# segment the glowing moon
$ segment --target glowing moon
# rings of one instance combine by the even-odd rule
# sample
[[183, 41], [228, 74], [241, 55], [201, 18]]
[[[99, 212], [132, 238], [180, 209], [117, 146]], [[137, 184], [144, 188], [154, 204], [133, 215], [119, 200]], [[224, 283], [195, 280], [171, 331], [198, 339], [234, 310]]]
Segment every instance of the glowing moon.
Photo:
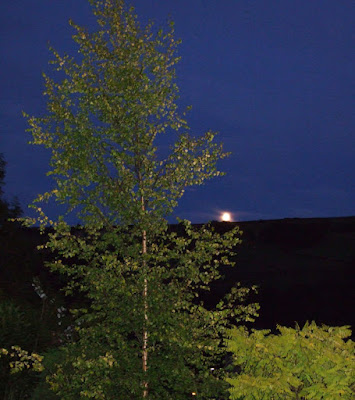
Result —
[[228, 212], [224, 212], [221, 216], [222, 221], [226, 222], [230, 222], [232, 218], [230, 213]]

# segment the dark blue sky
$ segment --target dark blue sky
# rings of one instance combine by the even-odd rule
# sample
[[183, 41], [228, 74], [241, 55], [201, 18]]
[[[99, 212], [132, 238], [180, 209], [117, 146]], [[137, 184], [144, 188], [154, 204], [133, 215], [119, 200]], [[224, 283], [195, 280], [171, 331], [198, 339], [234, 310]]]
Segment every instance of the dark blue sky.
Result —
[[[179, 103], [182, 107], [192, 104], [189, 120], [192, 131], [198, 135], [210, 129], [220, 132], [219, 138], [233, 154], [219, 165], [228, 175], [187, 191], [174, 215], [197, 222], [217, 219], [220, 211], [232, 211], [235, 220], [268, 219], [290, 217], [318, 217], [355, 215], [354, 98], [354, 1], [348, 0], [132, 0], [141, 21], [153, 19], [161, 26], [170, 14], [176, 25], [176, 37], [183, 39], [179, 52], [182, 57], [177, 73], [181, 96]], [[27, 125], [21, 114], [22, 110], [39, 117], [44, 111], [42, 71], [49, 71], [50, 54], [47, 48], [48, 41], [60, 52], [76, 53], [76, 47], [70, 36], [74, 33], [67, 23], [69, 17], [79, 24], [93, 27], [95, 22], [87, 0], [6, 0], [0, 4], [1, 34], [0, 149], [8, 163], [5, 192], [9, 197], [17, 195], [26, 213], [26, 206], [36, 195], [49, 189], [52, 181], [44, 175], [48, 170], [49, 153], [40, 147], [26, 144], [30, 137], [25, 131]]]

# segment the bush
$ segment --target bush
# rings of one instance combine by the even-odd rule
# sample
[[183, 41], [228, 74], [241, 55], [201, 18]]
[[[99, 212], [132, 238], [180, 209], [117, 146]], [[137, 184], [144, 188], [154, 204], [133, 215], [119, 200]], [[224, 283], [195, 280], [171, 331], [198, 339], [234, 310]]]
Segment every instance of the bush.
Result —
[[296, 329], [278, 326], [281, 335], [269, 335], [270, 330], [253, 330], [250, 335], [245, 327], [233, 328], [230, 332], [229, 340], [226, 340], [227, 349], [233, 353], [234, 365], [241, 372], [226, 379], [230, 386], [230, 400], [253, 400], [257, 399], [272, 400], [298, 399], [327, 400], [350, 400], [355, 398], [355, 357], [354, 353], [355, 345], [349, 338], [345, 343], [344, 339], [352, 335], [349, 326], [338, 327], [318, 326], [313, 321], [310, 325], [307, 321], [302, 331], [296, 323]]

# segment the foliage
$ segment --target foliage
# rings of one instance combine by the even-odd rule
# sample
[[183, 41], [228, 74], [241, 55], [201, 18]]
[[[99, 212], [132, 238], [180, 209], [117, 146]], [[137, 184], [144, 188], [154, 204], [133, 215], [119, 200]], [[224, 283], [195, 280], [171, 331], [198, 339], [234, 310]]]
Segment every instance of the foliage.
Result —
[[[4, 358], [1, 362], [0, 379], [1, 377], [0, 390], [1, 397], [3, 400], [22, 399], [27, 399], [33, 388], [36, 383], [37, 377], [36, 371], [37, 372], [43, 371], [42, 360], [43, 359], [38, 353], [29, 353], [28, 351], [24, 350], [18, 346], [11, 346], [10, 351], [4, 348], [0, 348], [0, 358]], [[10, 379], [8, 376], [10, 373]]]
[[[54, 196], [58, 202], [69, 205], [69, 210], [78, 210], [78, 214], [86, 225], [133, 225], [139, 233], [143, 229], [158, 230], [162, 223], [162, 217], [170, 214], [187, 186], [195, 185], [220, 174], [216, 169], [216, 161], [227, 156], [220, 145], [214, 143], [215, 132], [208, 132], [197, 140], [189, 135], [186, 121], [178, 114], [175, 102], [178, 90], [173, 81], [175, 76], [174, 66], [178, 60], [175, 54], [177, 43], [173, 37], [173, 23], [170, 32], [164, 33], [160, 29], [154, 36], [151, 24], [142, 30], [131, 11], [126, 11], [122, 1], [109, 0], [105, 1], [92, 1], [95, 14], [102, 29], [91, 34], [84, 29], [70, 22], [77, 32], [73, 37], [80, 47], [81, 63], [67, 56], [60, 56], [55, 50], [53, 63], [58, 71], [63, 71], [67, 77], [57, 84], [50, 77], [45, 75], [48, 115], [42, 118], [28, 117], [34, 144], [43, 145], [52, 150], [51, 165], [53, 169], [47, 173], [55, 178], [56, 186], [51, 192], [38, 196], [37, 201], [42, 201]], [[178, 137], [167, 158], [162, 158], [156, 142], [162, 134], [167, 132]]]
[[18, 305], [13, 301], [7, 300], [0, 301], [0, 342], [3, 347], [8, 347], [15, 342], [21, 346], [29, 345], [34, 346], [36, 335], [36, 329], [34, 325], [33, 320], [30, 316], [31, 310], [29, 307], [25, 308]]
[[51, 389], [49, 384], [47, 381], [47, 377], [55, 373], [57, 368], [57, 364], [60, 364], [63, 360], [63, 351], [56, 347], [47, 350], [46, 352], [42, 353], [43, 358], [42, 362], [43, 370], [39, 377], [38, 382], [31, 394], [31, 400], [58, 400], [59, 398]]
[[[31, 242], [32, 237], [24, 235], [24, 230], [10, 224], [0, 229], [0, 252], [1, 256], [0, 281], [0, 347], [11, 350], [11, 346], [17, 346], [31, 353], [41, 354], [49, 347], [56, 345], [57, 333], [63, 330], [66, 319], [62, 318], [62, 325], [58, 325], [57, 311], [59, 306], [63, 303], [56, 291], [59, 285], [50, 286], [50, 281], [45, 279], [50, 273], [43, 275], [40, 270], [43, 266], [42, 254], [35, 254], [35, 246], [38, 241]], [[28, 398], [38, 381], [38, 374], [27, 368], [16, 374], [11, 374], [9, 363], [10, 359], [7, 355], [0, 360], [0, 399]]]
[[[72, 311], [76, 320], [73, 339], [61, 347], [60, 360], [54, 373], [46, 377], [52, 388], [63, 399], [93, 398], [100, 399], [187, 399], [193, 391], [201, 399], [215, 399], [225, 392], [227, 386], [223, 379], [223, 370], [214, 367], [221, 365], [226, 350], [221, 346], [222, 336], [231, 321], [252, 320], [257, 314], [257, 305], [238, 305], [250, 289], [236, 287], [211, 310], [207, 310], [199, 299], [201, 292], [208, 290], [210, 283], [220, 278], [219, 266], [234, 265], [232, 248], [240, 242], [238, 228], [219, 236], [210, 226], [195, 231], [189, 222], [181, 222], [177, 232], [169, 231], [166, 218], [176, 206], [186, 187], [199, 184], [221, 174], [216, 167], [217, 161], [225, 157], [222, 146], [214, 142], [215, 133], [209, 132], [197, 139], [190, 135], [187, 123], [179, 113], [176, 103], [178, 96], [174, 67], [178, 60], [172, 22], [168, 31], [156, 30], [152, 23], [142, 29], [132, 9], [127, 9], [122, 0], [91, 1], [100, 30], [91, 33], [71, 22], [77, 33], [73, 37], [79, 48], [78, 61], [53, 50], [55, 70], [63, 72], [65, 77], [58, 83], [45, 74], [48, 114], [44, 117], [28, 117], [34, 144], [43, 145], [52, 151], [50, 175], [56, 180], [53, 190], [37, 197], [35, 203], [53, 199], [67, 206], [67, 214], [73, 212], [82, 224], [73, 230], [62, 217], [52, 222], [42, 209], [33, 204], [39, 214], [38, 219], [26, 219], [27, 224], [39, 222], [42, 232], [48, 224], [53, 227], [46, 246], [57, 258], [49, 267], [72, 278], [66, 289], [67, 295], [79, 290], [89, 298], [89, 305]], [[166, 156], [165, 142], [174, 142]]]
[[[199, 294], [208, 289], [211, 282], [219, 277], [218, 268], [220, 263], [228, 265], [232, 247], [238, 242], [234, 230], [220, 236], [210, 228], [194, 230], [187, 221], [181, 224], [182, 233], [168, 232], [151, 244], [146, 260], [149, 267], [148, 282], [150, 289], [148, 300], [150, 343], [149, 353], [150, 365], [149, 372], [150, 398], [165, 399], [174, 394], [175, 399], [185, 399], [192, 390], [199, 394], [201, 398], [214, 398], [225, 386], [221, 378], [223, 371], [217, 370], [225, 354], [221, 344], [221, 338], [230, 318], [239, 321], [252, 318], [256, 313], [256, 305], [240, 306], [237, 301], [246, 296], [248, 289], [235, 287], [226, 302], [221, 300], [214, 311], [207, 311], [198, 300]], [[99, 398], [138, 398], [141, 390], [140, 359], [141, 329], [144, 318], [141, 294], [144, 276], [137, 262], [139, 247], [130, 234], [126, 234], [119, 228], [113, 233], [91, 237], [90, 243], [84, 240], [84, 234], [72, 235], [68, 226], [63, 223], [51, 236], [52, 244], [56, 246], [61, 238], [61, 255], [74, 255], [82, 261], [68, 266], [61, 260], [51, 265], [56, 269], [69, 273], [73, 278], [68, 287], [68, 293], [77, 288], [86, 293], [92, 301], [90, 309], [76, 310], [77, 320], [76, 333], [79, 339], [63, 348], [66, 360], [48, 380], [64, 399], [79, 398], [87, 393], [95, 394]], [[117, 238], [127, 245], [123, 248]], [[100, 390], [96, 387], [100, 381]]]
[[234, 364], [241, 372], [225, 380], [231, 384], [230, 393], [230, 398], [234, 400], [239, 399], [249, 400], [256, 399], [300, 399], [317, 399], [321, 400], [353, 399], [355, 391], [355, 366], [354, 342], [349, 339], [345, 342], [345, 338], [349, 337], [351, 333], [348, 326], [340, 327], [317, 326], [313, 321], [310, 325], [308, 321], [301, 330], [297, 324], [295, 329], [279, 326], [280, 335], [268, 335], [269, 330], [254, 330], [250, 335], [244, 327], [233, 328], [229, 333], [230, 339], [226, 341], [228, 350], [234, 354]]
[[[28, 366], [28, 359], [26, 353], [20, 354], [20, 347], [29, 348], [33, 347], [35, 343], [37, 331], [33, 316], [33, 310], [29, 307], [20, 306], [13, 301], [7, 300], [1, 300], [0, 305], [0, 359], [0, 394], [5, 399], [11, 398], [10, 395], [23, 396], [24, 392], [29, 392], [33, 386], [34, 382], [32, 374], [25, 371], [15, 376], [11, 374], [11, 369], [21, 372], [21, 362], [26, 362]], [[17, 346], [12, 347], [15, 343]], [[11, 365], [8, 364], [11, 360]]]
[[[34, 368], [37, 372], [40, 364], [36, 353], [29, 354], [27, 351], [21, 349], [21, 347], [34, 347], [38, 334], [38, 330], [36, 324], [36, 313], [33, 307], [26, 302], [21, 303], [18, 297], [15, 302], [7, 297], [8, 281], [9, 276], [13, 276], [11, 269], [12, 265], [8, 265], [6, 258], [3, 254], [1, 247], [5, 247], [10, 237], [16, 234], [18, 224], [10, 221], [11, 219], [19, 217], [22, 213], [18, 200], [16, 198], [10, 202], [5, 199], [3, 190], [6, 173], [6, 163], [2, 154], [0, 153], [0, 234], [1, 274], [0, 299], [0, 397], [5, 400], [17, 399], [21, 398], [26, 399], [35, 384], [36, 375], [32, 372]], [[31, 366], [31, 371], [26, 370]], [[17, 346], [12, 346], [15, 342]], [[12, 372], [17, 372], [16, 376]], [[10, 278], [11, 285], [13, 283]]]
[[10, 362], [11, 373], [21, 372], [22, 370], [31, 368], [35, 371], [39, 372], [43, 370], [43, 367], [41, 363], [43, 357], [35, 353], [30, 354], [25, 350], [22, 349], [18, 346], [11, 346], [11, 350], [9, 351], [3, 348], [0, 349], [0, 355], [6, 355], [12, 358]]

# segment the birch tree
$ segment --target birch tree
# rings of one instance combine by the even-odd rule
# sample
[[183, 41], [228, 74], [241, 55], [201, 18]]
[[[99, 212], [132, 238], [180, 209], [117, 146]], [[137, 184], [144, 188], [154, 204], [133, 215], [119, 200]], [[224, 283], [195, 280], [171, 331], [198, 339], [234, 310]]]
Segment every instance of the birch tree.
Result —
[[[187, 187], [200, 184], [221, 174], [216, 167], [217, 161], [227, 156], [221, 145], [215, 142], [215, 133], [210, 131], [199, 137], [191, 135], [184, 115], [177, 108], [178, 90], [175, 81], [175, 66], [179, 59], [176, 52], [179, 41], [174, 39], [174, 24], [170, 23], [167, 29], [157, 29], [153, 23], [141, 27], [132, 7], [128, 9], [122, 0], [90, 0], [99, 28], [93, 32], [70, 21], [75, 31], [73, 38], [78, 46], [78, 58], [61, 54], [52, 48], [54, 70], [60, 71], [62, 78], [58, 82], [51, 76], [44, 74], [48, 113], [40, 118], [27, 115], [33, 144], [46, 146], [51, 152], [50, 171], [46, 173], [54, 178], [54, 188], [49, 192], [39, 195], [32, 205], [39, 213], [37, 219], [27, 219], [27, 224], [40, 222], [42, 231], [49, 224], [54, 228], [45, 247], [50, 248], [57, 258], [49, 267], [68, 275], [71, 279], [66, 289], [67, 294], [79, 289], [90, 301], [90, 306], [72, 311], [76, 320], [76, 327], [71, 341], [63, 343], [61, 361], [47, 378], [52, 389], [63, 399], [93, 398], [100, 399], [185, 399], [191, 396], [202, 399], [213, 399], [226, 390], [226, 383], [222, 380], [223, 371], [213, 367], [226, 355], [220, 340], [230, 320], [238, 321], [256, 315], [257, 306], [241, 304], [249, 290], [238, 286], [212, 310], [207, 310], [199, 299], [201, 293], [209, 289], [210, 283], [220, 278], [220, 265], [233, 265], [233, 249], [239, 241], [238, 228], [221, 235], [208, 226], [196, 231], [187, 220], [181, 223], [177, 232], [169, 231], [166, 218], [171, 214]], [[50, 199], [67, 206], [67, 212], [56, 221], [51, 221], [39, 204]], [[68, 215], [76, 215], [81, 224], [74, 233], [66, 221]], [[160, 148], [166, 139], [173, 143], [168, 154]]]

